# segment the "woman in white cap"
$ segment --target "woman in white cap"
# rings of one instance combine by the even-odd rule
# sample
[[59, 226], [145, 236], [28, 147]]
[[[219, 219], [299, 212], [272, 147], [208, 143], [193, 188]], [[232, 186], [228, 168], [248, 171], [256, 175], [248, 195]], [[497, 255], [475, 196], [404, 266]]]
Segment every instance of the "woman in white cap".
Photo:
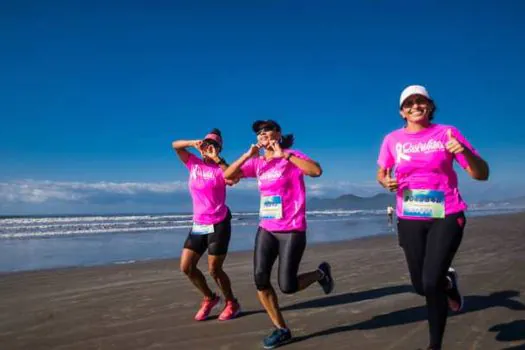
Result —
[[[203, 140], [182, 140], [174, 141], [172, 145], [180, 159], [189, 170], [189, 188], [193, 204], [193, 224], [184, 245], [180, 263], [181, 269], [204, 297], [200, 308], [195, 316], [195, 320], [200, 321], [206, 320], [214, 307], [219, 303], [220, 299], [209, 287], [203, 274], [197, 267], [197, 263], [203, 254], [208, 250], [208, 265], [209, 273], [219, 286], [226, 300], [225, 307], [219, 316], [219, 320], [228, 320], [236, 317], [240, 312], [239, 302], [234, 298], [229, 277], [223, 269], [223, 265], [228, 249], [231, 233], [231, 213], [225, 203], [226, 197], [226, 185], [235, 183], [239, 180], [224, 180], [223, 172], [228, 166], [220, 154], [223, 144], [221, 134], [218, 129], [214, 129], [203, 138]], [[196, 148], [202, 158], [198, 157], [187, 150], [188, 146]]]
[[[413, 84], [404, 89], [400, 98], [400, 113], [405, 122], [405, 126], [386, 135], [382, 143], [378, 159], [379, 170], [376, 177], [380, 184], [388, 190], [397, 192], [396, 212], [398, 219], [398, 233], [399, 243], [404, 251], [412, 283], [417, 293], [426, 298], [430, 336], [430, 344], [428, 348], [434, 350], [441, 349], [448, 309], [457, 312], [463, 308], [463, 299], [458, 288], [457, 274], [451, 264], [461, 242], [466, 221], [464, 213], [467, 207], [458, 190], [458, 179], [453, 167], [455, 159], [473, 179], [480, 180], [487, 180], [489, 175], [489, 166], [455, 127], [432, 123], [436, 107], [425, 87]], [[394, 168], [395, 178], [391, 176]]]

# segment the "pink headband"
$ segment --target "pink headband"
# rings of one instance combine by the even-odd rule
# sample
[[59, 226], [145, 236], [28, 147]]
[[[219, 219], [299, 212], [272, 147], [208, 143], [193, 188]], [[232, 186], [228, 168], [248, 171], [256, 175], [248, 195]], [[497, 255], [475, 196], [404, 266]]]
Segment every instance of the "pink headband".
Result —
[[205, 136], [204, 140], [209, 139], [210, 139], [216, 142], [222, 147], [222, 139], [219, 135], [211, 133]]

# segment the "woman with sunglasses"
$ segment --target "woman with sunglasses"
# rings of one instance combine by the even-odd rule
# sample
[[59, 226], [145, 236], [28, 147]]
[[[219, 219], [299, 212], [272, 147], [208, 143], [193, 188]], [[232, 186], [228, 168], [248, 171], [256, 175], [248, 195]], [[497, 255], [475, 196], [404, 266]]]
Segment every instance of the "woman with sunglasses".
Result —
[[[489, 175], [489, 166], [471, 145], [455, 127], [432, 123], [436, 107], [428, 92], [423, 86], [413, 85], [404, 89], [400, 98], [400, 113], [406, 124], [403, 128], [393, 131], [384, 138], [379, 154], [377, 179], [382, 186], [397, 193], [398, 236], [400, 245], [404, 251], [411, 279], [416, 292], [426, 298], [430, 339], [429, 349], [436, 350], [441, 348], [446, 323], [448, 308], [456, 313], [463, 308], [463, 299], [458, 288], [458, 277], [451, 264], [461, 242], [466, 221], [464, 213], [467, 207], [458, 190], [458, 179], [453, 167], [454, 160], [458, 162], [473, 179], [480, 180], [487, 180]], [[394, 167], [395, 178], [390, 176]]]
[[[277, 122], [270, 120], [255, 122], [252, 127], [257, 136], [257, 144], [252, 145], [248, 151], [228, 167], [224, 174], [227, 179], [232, 179], [238, 175], [249, 178], [257, 178], [261, 196], [260, 209], [260, 222], [256, 236], [254, 254], [254, 277], [259, 299], [269, 316], [276, 329], [263, 342], [264, 348], [271, 349], [289, 342], [292, 334], [286, 325], [278, 304], [277, 296], [270, 282], [271, 271], [275, 260], [279, 257], [278, 282], [281, 292], [291, 294], [304, 289], [318, 281], [326, 294], [332, 292], [334, 284], [329, 264], [325, 262], [321, 263], [317, 270], [298, 275], [299, 266], [306, 244], [306, 196], [304, 176], [319, 177], [322, 172], [320, 165], [297, 150], [290, 149], [294, 140], [293, 135], [281, 135], [281, 128]], [[264, 156], [258, 155], [262, 148]]]
[[[218, 129], [214, 129], [201, 140], [187, 141], [183, 140], [175, 141], [172, 145], [180, 159], [189, 170], [189, 188], [193, 204], [193, 224], [184, 245], [180, 262], [181, 269], [195, 286], [204, 296], [201, 306], [195, 316], [195, 320], [200, 321], [206, 320], [214, 307], [219, 303], [220, 299], [208, 286], [204, 275], [197, 267], [197, 263], [204, 252], [208, 249], [208, 270], [211, 276], [219, 286], [226, 301], [225, 306], [218, 318], [220, 320], [229, 320], [236, 317], [240, 312], [240, 306], [233, 294], [229, 278], [223, 269], [223, 265], [228, 249], [231, 233], [231, 213], [225, 203], [226, 195], [226, 186], [238, 182], [238, 179], [224, 180], [223, 172], [227, 167], [225, 160], [219, 156], [223, 144], [221, 134]], [[200, 154], [202, 159], [187, 151], [187, 147], [194, 147]]]

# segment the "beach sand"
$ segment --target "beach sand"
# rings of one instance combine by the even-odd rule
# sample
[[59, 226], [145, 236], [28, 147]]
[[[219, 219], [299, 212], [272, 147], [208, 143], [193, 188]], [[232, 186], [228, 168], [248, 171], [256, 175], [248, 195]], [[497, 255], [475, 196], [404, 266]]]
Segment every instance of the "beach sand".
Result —
[[[252, 252], [231, 253], [224, 265], [232, 280], [234, 291], [244, 310], [243, 316], [231, 321], [221, 322], [216, 319], [218, 308], [212, 319], [204, 322], [194, 322], [193, 317], [200, 303], [200, 297], [179, 269], [177, 259], [97, 267], [60, 269], [6, 274], [0, 275], [0, 350], [27, 349], [118, 349], [260, 349], [262, 338], [271, 331], [271, 323], [257, 300], [252, 275]], [[332, 264], [336, 287], [333, 294], [325, 296], [317, 284], [294, 295], [279, 294], [285, 317], [296, 340], [282, 349], [367, 349], [419, 349], [428, 346], [428, 331], [423, 298], [412, 292], [403, 255], [395, 235], [318, 245], [308, 247], [300, 271], [312, 270], [324, 259]], [[465, 296], [466, 306], [464, 312], [449, 317], [443, 349], [525, 349], [525, 214], [515, 214], [475, 218], [469, 218], [463, 243], [454, 263], [460, 275], [460, 285]], [[206, 264], [203, 260], [200, 265], [206, 271]]]

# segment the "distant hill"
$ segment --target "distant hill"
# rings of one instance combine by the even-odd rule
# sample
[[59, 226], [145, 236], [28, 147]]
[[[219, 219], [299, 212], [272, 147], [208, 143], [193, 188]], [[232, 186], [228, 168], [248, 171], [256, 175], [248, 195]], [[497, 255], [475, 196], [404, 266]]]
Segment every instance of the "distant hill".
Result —
[[390, 205], [395, 206], [395, 195], [388, 193], [380, 193], [382, 194], [377, 194], [371, 197], [362, 197], [350, 194], [342, 195], [336, 198], [319, 198], [315, 197], [307, 201], [307, 210], [333, 210], [337, 209], [350, 210], [364, 209], [362, 210], [373, 209], [383, 209]]

